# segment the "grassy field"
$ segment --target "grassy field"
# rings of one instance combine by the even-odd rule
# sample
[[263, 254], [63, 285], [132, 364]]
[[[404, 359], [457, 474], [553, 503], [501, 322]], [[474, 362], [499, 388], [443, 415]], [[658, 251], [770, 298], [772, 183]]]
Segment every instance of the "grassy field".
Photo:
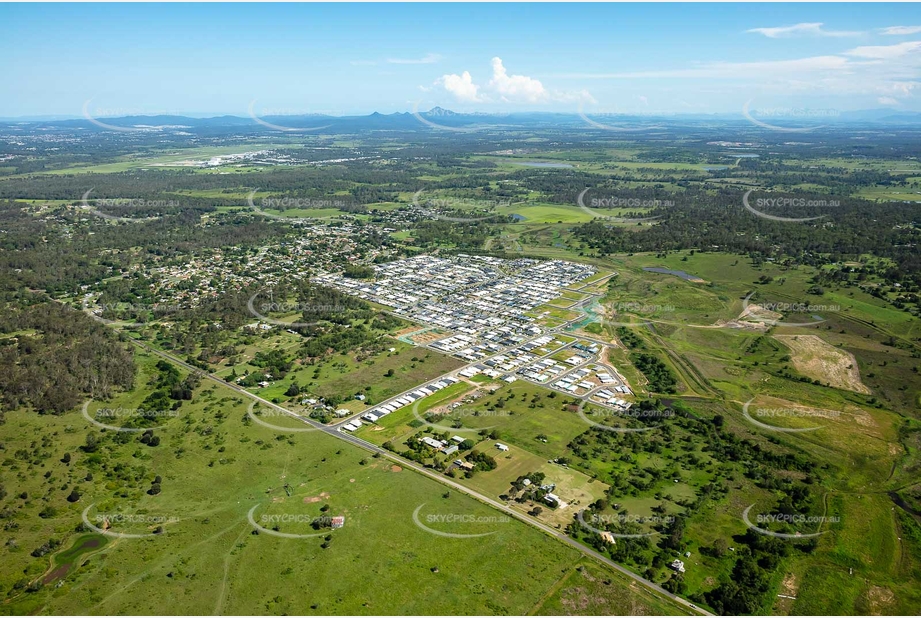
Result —
[[[26, 411], [9, 412], [1, 434], [7, 450], [19, 454], [4, 465], [5, 507], [16, 505], [6, 528], [16, 542], [6, 544], [0, 574], [10, 597], [5, 612], [92, 614], [252, 613], [351, 614], [435, 613], [522, 614], [537, 606], [580, 561], [578, 552], [515, 520], [497, 519], [493, 510], [420, 476], [320, 433], [280, 433], [247, 421], [245, 400], [221, 387], [204, 383], [156, 433], [162, 441], [154, 447], [139, 442], [137, 434], [100, 431], [75, 411], [58, 417], [39, 417]], [[141, 538], [110, 538], [106, 544], [87, 548], [88, 535], [80, 531], [81, 512], [89, 507], [92, 521], [104, 515], [111, 524], [109, 532], [149, 535]], [[261, 527], [291, 535], [316, 534], [309, 522], [324, 514], [345, 516], [345, 526], [319, 537], [283, 538], [255, 530], [246, 517], [250, 511]], [[146, 393], [147, 378], [155, 374], [154, 359], [142, 355], [138, 390], [105, 403], [127, 409]], [[634, 596], [624, 578], [601, 569], [613, 595], [627, 599]], [[451, 538], [436, 535], [413, 522], [416, 509], [427, 528], [455, 534], [491, 533], [484, 537]], [[75, 565], [65, 574], [42, 587], [30, 586], [63, 564]], [[42, 557], [34, 558], [29, 553], [53, 537], [59, 544]], [[649, 612], [664, 612], [669, 606], [647, 597]], [[97, 450], [84, 451], [87, 433], [101, 441]], [[480, 519], [475, 523], [453, 522], [444, 518], [456, 514]], [[64, 500], [74, 486], [81, 492], [76, 503]], [[29, 473], [38, 466], [47, 470], [48, 476]], [[151, 492], [157, 476], [163, 491]], [[163, 532], [156, 534], [154, 522], [162, 522]]]
[[582, 563], [575, 568], [566, 572], [547, 597], [529, 612], [529, 615], [630, 615], [637, 616], [664, 613], [671, 615], [689, 615], [689, 609], [655, 597], [637, 585], [631, 585], [630, 595], [623, 595], [608, 577], [594, 565], [589, 563]]

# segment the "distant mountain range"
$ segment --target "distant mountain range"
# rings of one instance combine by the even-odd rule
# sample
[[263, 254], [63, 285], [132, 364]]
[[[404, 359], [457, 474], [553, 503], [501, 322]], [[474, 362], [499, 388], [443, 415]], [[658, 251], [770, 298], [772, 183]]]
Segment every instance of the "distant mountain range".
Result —
[[[481, 113], [460, 113], [438, 107], [426, 111], [383, 114], [377, 112], [362, 116], [331, 116], [319, 114], [256, 117], [227, 115], [165, 115], [88, 118], [44, 116], [38, 117], [0, 118], [0, 123], [8, 125], [26, 124], [37, 127], [105, 130], [110, 127], [134, 129], [148, 127], [152, 130], [172, 129], [259, 128], [281, 131], [301, 132], [323, 128], [347, 130], [414, 130], [420, 127], [458, 129], [492, 128], [559, 127], [586, 126], [586, 120], [576, 113], [534, 112], [517, 112], [505, 114]], [[892, 126], [921, 125], [921, 113], [888, 109], [872, 109], [846, 112], [829, 111], [824, 114], [799, 114], [764, 116], [752, 114], [756, 120], [780, 126], [831, 126], [855, 123]], [[589, 120], [614, 126], [699, 124], [705, 122], [749, 123], [741, 111], [737, 114], [688, 114], [636, 115], [586, 114]]]

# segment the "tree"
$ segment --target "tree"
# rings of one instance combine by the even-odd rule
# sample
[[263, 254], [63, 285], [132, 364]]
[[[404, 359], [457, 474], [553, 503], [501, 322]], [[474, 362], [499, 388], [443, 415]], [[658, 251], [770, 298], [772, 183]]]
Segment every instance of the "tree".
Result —
[[84, 445], [81, 447], [85, 452], [90, 453], [96, 452], [98, 448], [98, 440], [97, 436], [93, 433], [89, 433], [86, 437]]
[[66, 501], [73, 503], [80, 501], [81, 495], [75, 487], [68, 496]]

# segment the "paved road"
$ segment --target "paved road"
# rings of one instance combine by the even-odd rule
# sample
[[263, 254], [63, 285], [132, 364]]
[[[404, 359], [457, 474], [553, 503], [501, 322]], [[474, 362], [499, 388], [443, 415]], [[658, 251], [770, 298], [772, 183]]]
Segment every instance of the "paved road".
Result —
[[456, 482], [439, 473], [430, 470], [353, 435], [340, 432], [333, 426], [327, 426], [296, 414], [285, 408], [252, 393], [211, 373], [202, 370], [169, 353], [154, 348], [142, 342], [131, 340], [134, 344], [148, 352], [170, 361], [220, 384], [225, 387], [312, 426], [319, 431], [363, 449], [387, 458], [405, 468], [410, 468], [419, 473], [473, 498], [525, 523], [532, 526], [625, 575], [650, 589], [684, 607], [704, 615], [714, 615], [686, 600], [667, 591], [655, 583], [637, 575], [595, 551], [579, 543], [565, 534], [519, 512], [500, 502]]
[[[132, 339], [134, 344], [148, 352], [170, 361], [211, 380], [242, 395], [309, 425], [315, 429], [335, 438], [345, 441], [359, 448], [379, 455], [473, 498], [525, 523], [532, 526], [630, 578], [658, 594], [671, 600], [679, 605], [702, 615], [714, 615], [682, 598], [667, 591], [657, 584], [630, 571], [594, 550], [579, 543], [565, 534], [537, 520], [516, 511], [505, 504], [458, 483], [440, 473], [433, 471], [355, 436], [338, 430], [348, 422], [348, 418], [334, 425], [325, 425], [296, 413], [250, 392], [234, 383], [228, 382], [216, 375], [198, 368], [173, 355]], [[532, 338], [502, 349], [496, 355], [546, 334], [556, 334], [581, 317], [576, 318]], [[104, 324], [112, 326], [116, 324], [90, 313], [91, 317]], [[579, 337], [604, 345], [611, 345], [607, 342], [580, 335]], [[464, 367], [476, 365], [491, 357], [468, 364]], [[402, 393], [382, 402], [386, 403], [406, 393]], [[406, 391], [408, 393], [418, 389], [418, 385]], [[542, 359], [560, 350], [542, 355]], [[437, 381], [441, 378], [436, 378], [422, 385]], [[444, 375], [452, 375], [463, 368]]]

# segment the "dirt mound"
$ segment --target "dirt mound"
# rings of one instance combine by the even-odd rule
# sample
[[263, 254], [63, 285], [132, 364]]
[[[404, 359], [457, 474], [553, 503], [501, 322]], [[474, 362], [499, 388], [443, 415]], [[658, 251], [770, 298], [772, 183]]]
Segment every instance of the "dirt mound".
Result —
[[857, 362], [852, 354], [834, 347], [815, 335], [776, 335], [773, 337], [791, 349], [792, 362], [797, 371], [808, 377], [841, 389], [867, 394], [871, 392], [861, 381]]

